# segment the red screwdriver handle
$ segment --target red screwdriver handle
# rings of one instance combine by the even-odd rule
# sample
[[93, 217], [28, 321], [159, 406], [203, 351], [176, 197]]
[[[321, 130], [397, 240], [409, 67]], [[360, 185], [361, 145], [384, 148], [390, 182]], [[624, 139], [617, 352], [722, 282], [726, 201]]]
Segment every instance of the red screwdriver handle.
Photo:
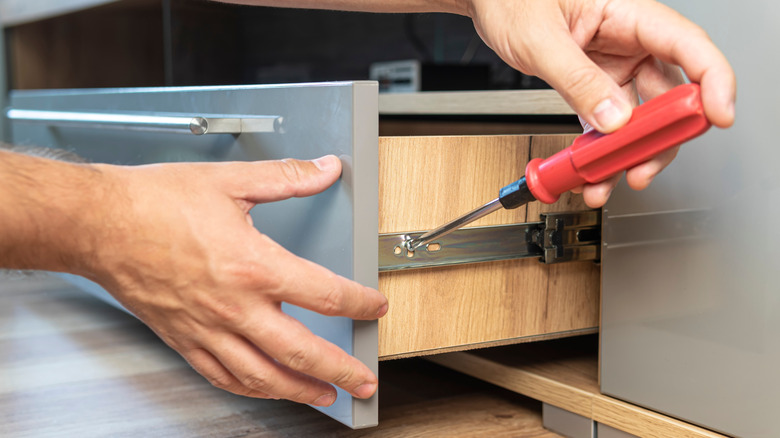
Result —
[[546, 159], [532, 159], [527, 166], [525, 176], [529, 189], [535, 198], [545, 203], [552, 203], [558, 200], [560, 194], [586, 183], [597, 183], [646, 161], [666, 150], [702, 134], [711, 127], [704, 113], [698, 84], [686, 84], [677, 87], [635, 108], [628, 123], [617, 131], [605, 135], [594, 131], [581, 135], [567, 148]]

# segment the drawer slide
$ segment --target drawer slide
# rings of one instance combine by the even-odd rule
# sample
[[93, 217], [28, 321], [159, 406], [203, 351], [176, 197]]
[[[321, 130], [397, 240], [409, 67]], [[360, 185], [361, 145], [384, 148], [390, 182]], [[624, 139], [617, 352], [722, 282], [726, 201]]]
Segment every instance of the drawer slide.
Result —
[[409, 251], [404, 243], [409, 239], [419, 236], [424, 232], [395, 233], [381, 234], [379, 238], [379, 272], [436, 267], [493, 261], [535, 257], [548, 264], [572, 261], [599, 261], [601, 242], [601, 211], [589, 211], [541, 214], [541, 222], [468, 228], [459, 230], [444, 236], [414, 251]]

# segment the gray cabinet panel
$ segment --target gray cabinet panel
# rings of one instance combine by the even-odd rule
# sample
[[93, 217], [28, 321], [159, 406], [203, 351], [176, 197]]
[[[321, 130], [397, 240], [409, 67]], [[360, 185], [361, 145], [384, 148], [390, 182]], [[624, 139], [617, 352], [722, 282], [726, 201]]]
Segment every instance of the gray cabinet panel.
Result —
[[[185, 161], [262, 160], [288, 158], [310, 159], [333, 153], [342, 159], [344, 170], [341, 180], [325, 192], [316, 196], [257, 206], [251, 213], [256, 227], [294, 253], [368, 286], [377, 287], [378, 159], [377, 85], [371, 81], [278, 86], [205, 87], [191, 88], [28, 91], [11, 93], [11, 106], [15, 109], [24, 109], [94, 113], [215, 115], [229, 117], [269, 115], [283, 118], [283, 128], [279, 132], [195, 135], [165, 132], [107, 129], [90, 126], [54, 126], [44, 123], [16, 122], [12, 123], [12, 141], [16, 143], [69, 149], [93, 161], [126, 164]], [[314, 332], [336, 344], [377, 371], [377, 323], [324, 316], [292, 306], [284, 306], [285, 311], [304, 322]], [[323, 412], [352, 427], [370, 426], [377, 423], [377, 396], [367, 401], [354, 399], [340, 389], [337, 402]], [[107, 292], [81, 279], [74, 281], [106, 298]]]
[[778, 277], [780, 237], [776, 223], [780, 210], [780, 148], [776, 147], [780, 93], [774, 83], [780, 60], [775, 46], [780, 37], [777, 21], [780, 11], [777, 1], [750, 1], [665, 1], [704, 27], [734, 66], [738, 79], [737, 121], [730, 130], [714, 130], [682, 148], [677, 160], [644, 192], [636, 193], [623, 185], [615, 191], [604, 213], [604, 228], [601, 363], [601, 390], [606, 393], [731, 435], [749, 437], [780, 437], [780, 424], [775, 417], [780, 405], [780, 281]]

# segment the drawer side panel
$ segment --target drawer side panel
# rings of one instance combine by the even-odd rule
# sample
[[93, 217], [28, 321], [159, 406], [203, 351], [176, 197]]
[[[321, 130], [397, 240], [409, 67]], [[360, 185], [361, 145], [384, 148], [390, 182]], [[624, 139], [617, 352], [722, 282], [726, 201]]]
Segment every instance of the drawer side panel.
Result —
[[[389, 314], [379, 322], [380, 337], [379, 358], [401, 357], [471, 348], [484, 345], [521, 342], [531, 339], [572, 335], [598, 330], [599, 267], [590, 262], [543, 265], [533, 258], [438, 268], [380, 273], [379, 288], [390, 300]], [[525, 166], [531, 157], [548, 156], [569, 145], [575, 136], [569, 135], [543, 136], [412, 137], [380, 138], [380, 233], [424, 230], [432, 228], [494, 198], [499, 188], [515, 180], [524, 173]], [[581, 195], [564, 195], [557, 204], [541, 206], [538, 202], [513, 210], [502, 210], [475, 222], [474, 226], [505, 224], [539, 220], [539, 212], [585, 210]]]

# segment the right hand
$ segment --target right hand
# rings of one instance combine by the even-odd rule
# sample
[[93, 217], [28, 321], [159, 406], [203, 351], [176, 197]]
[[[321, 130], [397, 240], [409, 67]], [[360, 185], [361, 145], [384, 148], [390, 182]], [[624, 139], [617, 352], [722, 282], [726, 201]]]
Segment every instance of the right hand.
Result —
[[376, 391], [377, 378], [364, 364], [329, 342], [311, 333], [304, 325], [281, 311], [282, 301], [328, 315], [371, 321], [387, 313], [387, 300], [379, 292], [335, 274], [322, 267], [294, 255], [252, 227], [249, 211], [255, 204], [313, 195], [326, 189], [338, 179], [342, 167], [337, 157], [330, 156], [314, 161], [287, 160], [258, 162], [165, 164], [133, 167], [95, 165], [109, 178], [112, 195], [106, 205], [92, 267], [87, 274], [148, 325], [213, 385], [237, 394], [262, 398], [282, 398], [323, 407], [335, 402], [336, 392], [330, 382], [359, 398], [367, 398]]
[[[509, 65], [527, 74], [539, 76], [553, 86], [578, 114], [592, 127], [603, 133], [609, 133], [621, 127], [629, 120], [633, 106], [638, 105], [639, 97], [648, 100], [667, 91], [682, 82], [679, 66], [693, 82], [700, 83], [704, 110], [708, 119], [716, 126], [727, 127], [733, 123], [737, 80], [728, 62], [702, 29], [672, 9], [654, 0], [566, 0], [550, 1], [528, 0], [469, 0], [469, 14], [483, 40]], [[626, 172], [628, 185], [637, 190], [645, 189], [660, 171], [674, 159], [678, 148], [672, 148]], [[592, 207], [603, 206], [619, 179], [619, 175], [607, 181], [582, 187], [585, 202]]]

